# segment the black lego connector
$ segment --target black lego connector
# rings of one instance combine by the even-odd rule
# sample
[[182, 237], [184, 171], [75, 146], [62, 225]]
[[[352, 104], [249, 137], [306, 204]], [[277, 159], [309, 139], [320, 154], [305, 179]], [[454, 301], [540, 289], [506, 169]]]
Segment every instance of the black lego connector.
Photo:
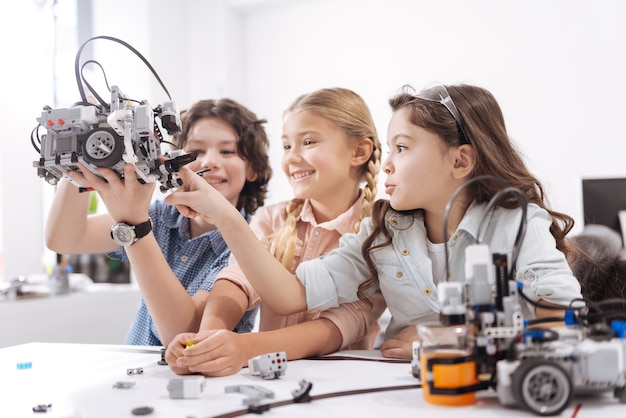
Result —
[[503, 301], [503, 297], [507, 296], [509, 295], [508, 278], [508, 258], [506, 254], [494, 253], [493, 256], [493, 262], [495, 267], [496, 295], [495, 305], [497, 311], [501, 312], [504, 310]]
[[263, 404], [261, 405], [250, 405], [248, 408], [248, 412], [253, 414], [257, 414], [259, 415], [264, 413], [265, 412], [270, 410], [270, 404]]
[[197, 150], [192, 152], [175, 157], [165, 161], [164, 164], [168, 172], [178, 172], [181, 167], [193, 161], [195, 161], [200, 151]]
[[292, 392], [293, 397], [294, 399], [294, 403], [309, 403], [312, 399], [310, 395], [310, 392], [312, 388], [312, 383], [305, 380], [299, 382], [300, 387]]

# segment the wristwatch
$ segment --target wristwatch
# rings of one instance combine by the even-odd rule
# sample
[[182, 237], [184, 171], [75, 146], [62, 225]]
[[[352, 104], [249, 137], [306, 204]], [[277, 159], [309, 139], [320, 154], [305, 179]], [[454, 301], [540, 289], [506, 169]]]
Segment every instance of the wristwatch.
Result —
[[133, 244], [146, 235], [152, 230], [152, 221], [150, 217], [148, 220], [136, 225], [130, 225], [123, 222], [115, 224], [111, 228], [111, 238], [118, 244], [124, 247], [127, 247]]

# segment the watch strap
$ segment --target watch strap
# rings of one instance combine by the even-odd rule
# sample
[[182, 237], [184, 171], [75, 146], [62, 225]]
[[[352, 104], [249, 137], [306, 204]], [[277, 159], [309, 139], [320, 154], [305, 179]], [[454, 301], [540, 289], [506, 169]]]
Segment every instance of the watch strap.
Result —
[[135, 235], [135, 239], [134, 242], [135, 242], [141, 238], [145, 237], [152, 229], [153, 227], [151, 218], [148, 218], [148, 220], [144, 222], [138, 224], [134, 226]]

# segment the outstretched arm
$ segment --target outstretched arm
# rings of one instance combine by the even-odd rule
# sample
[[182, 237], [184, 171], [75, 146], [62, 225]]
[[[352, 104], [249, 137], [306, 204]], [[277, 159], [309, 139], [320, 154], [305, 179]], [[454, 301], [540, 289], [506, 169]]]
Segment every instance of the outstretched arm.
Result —
[[[154, 321], [162, 343], [166, 345], [179, 333], [187, 331], [196, 331], [199, 326], [208, 292], [199, 290], [192, 298], [172, 271], [160, 248], [152, 232], [125, 249], [142, 296]], [[124, 168], [124, 180], [120, 179], [117, 173], [109, 169], [99, 169], [100, 178], [84, 168], [80, 180], [96, 190], [104, 202], [109, 213], [109, 220], [104, 235], [108, 241], [113, 242], [110, 236], [110, 227], [117, 222], [126, 222], [130, 224], [137, 224], [147, 220], [155, 183], [142, 184], [138, 181], [132, 165], [127, 163]]]
[[222, 236], [236, 258], [245, 276], [259, 294], [264, 302], [277, 314], [286, 315], [306, 310], [306, 300], [304, 288], [298, 279], [292, 274], [274, 257], [270, 254], [258, 239], [245, 220], [233, 205], [229, 203], [223, 195], [217, 191], [186, 167], [182, 167], [179, 173], [185, 185], [166, 198], [166, 203], [176, 205], [181, 212], [187, 217], [203, 216], [209, 222], [217, 226]]

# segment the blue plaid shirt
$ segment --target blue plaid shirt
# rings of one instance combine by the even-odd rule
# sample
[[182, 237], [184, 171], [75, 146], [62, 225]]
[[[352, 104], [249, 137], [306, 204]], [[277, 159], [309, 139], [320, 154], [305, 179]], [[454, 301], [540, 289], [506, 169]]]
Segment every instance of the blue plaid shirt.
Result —
[[[227, 265], [230, 251], [218, 230], [214, 230], [192, 239], [190, 238], [189, 219], [180, 214], [176, 208], [168, 205], [161, 201], [156, 201], [150, 206], [149, 215], [153, 221], [153, 229], [155, 237], [171, 269], [191, 296], [199, 290], [211, 291], [216, 273]], [[155, 325], [142, 297], [137, 313], [126, 338], [125, 344], [138, 345], [162, 345]], [[253, 328], [257, 309], [246, 312], [233, 331], [239, 332], [250, 332]], [[111, 258], [123, 260], [128, 258], [123, 248], [117, 251], [108, 254]], [[245, 215], [249, 223], [251, 216]]]

